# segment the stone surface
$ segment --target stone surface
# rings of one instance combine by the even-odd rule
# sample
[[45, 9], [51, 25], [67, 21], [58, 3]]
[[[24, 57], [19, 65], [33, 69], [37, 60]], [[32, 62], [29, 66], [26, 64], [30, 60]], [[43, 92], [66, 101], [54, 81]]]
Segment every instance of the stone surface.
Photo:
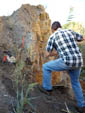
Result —
[[[0, 59], [3, 60], [4, 55], [3, 51], [11, 51], [11, 54], [17, 58], [21, 48], [23, 48], [23, 40], [24, 42], [24, 51], [20, 54], [22, 54], [22, 60], [25, 61], [26, 61], [27, 57], [29, 59], [28, 64], [28, 66], [25, 66], [23, 70], [23, 73], [26, 73], [28, 76], [32, 76], [28, 73], [33, 73], [32, 77], [30, 78], [36, 79], [41, 85], [42, 81], [42, 64], [49, 60], [44, 58], [45, 47], [49, 36], [50, 36], [51, 32], [51, 21], [48, 14], [45, 11], [44, 7], [40, 5], [36, 6], [28, 5], [30, 4], [24, 4], [26, 5], [22, 5], [21, 8], [14, 12], [11, 16], [5, 17], [0, 17], [0, 46], [1, 54]], [[61, 80], [60, 73], [58, 72], [54, 72], [53, 74], [53, 78], [52, 83], [55, 84]], [[30, 63], [31, 61], [31, 65]]]
[[[49, 36], [50, 36], [51, 32], [51, 21], [48, 14], [45, 11], [44, 7], [40, 5], [36, 6], [31, 6], [33, 5], [25, 4], [27, 5], [22, 5], [21, 8], [14, 12], [11, 16], [5, 17], [0, 17], [0, 61], [3, 60], [4, 55], [3, 51], [11, 51], [12, 55], [13, 55], [16, 57], [18, 56], [19, 52], [20, 49], [23, 48], [23, 37], [24, 39], [24, 52], [22, 52], [22, 58], [25, 62], [27, 57], [29, 59], [28, 64], [28, 66], [25, 66], [23, 70], [23, 74], [25, 70], [25, 72], [29, 77], [29, 73], [33, 73], [32, 77], [30, 78], [36, 79], [41, 85], [42, 81], [42, 67], [43, 63], [44, 63], [50, 59], [45, 59], [44, 55], [45, 49], [46, 44]], [[59, 72], [53, 72], [52, 83], [54, 85], [59, 82], [64, 78], [61, 77], [63, 77], [61, 73]]]

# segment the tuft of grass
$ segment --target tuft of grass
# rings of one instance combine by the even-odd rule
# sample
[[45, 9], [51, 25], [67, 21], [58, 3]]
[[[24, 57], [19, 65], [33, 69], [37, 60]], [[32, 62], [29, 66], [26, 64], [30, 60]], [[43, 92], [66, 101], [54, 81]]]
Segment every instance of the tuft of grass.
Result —
[[25, 84], [26, 80], [25, 79], [25, 75], [22, 74], [22, 71], [25, 65], [24, 61], [23, 61], [21, 56], [22, 54], [21, 55], [22, 51], [21, 49], [21, 53], [20, 51], [18, 55], [17, 54], [18, 57], [17, 58], [16, 67], [14, 73], [16, 76], [16, 81], [15, 79], [16, 87], [16, 106], [13, 105], [13, 112], [16, 113], [24, 113], [25, 105], [29, 105], [32, 109], [33, 110], [35, 110], [34, 106], [32, 105], [30, 101], [33, 99], [37, 98], [35, 97], [29, 97], [30, 90], [34, 89], [33, 88], [37, 83], [28, 84], [27, 87]]
[[33, 99], [35, 99], [37, 97], [33, 98], [28, 96], [28, 94], [31, 92], [29, 91], [33, 89], [33, 88], [36, 84], [37, 83], [33, 83], [29, 85], [28, 86], [25, 94], [24, 91], [24, 87], [22, 86], [20, 93], [18, 89], [17, 92], [16, 101], [17, 99], [16, 103], [17, 101], [16, 105], [17, 106], [13, 109], [14, 113], [24, 113], [24, 111], [25, 105], [29, 105], [34, 111], [35, 109], [33, 105], [32, 105], [30, 101]]

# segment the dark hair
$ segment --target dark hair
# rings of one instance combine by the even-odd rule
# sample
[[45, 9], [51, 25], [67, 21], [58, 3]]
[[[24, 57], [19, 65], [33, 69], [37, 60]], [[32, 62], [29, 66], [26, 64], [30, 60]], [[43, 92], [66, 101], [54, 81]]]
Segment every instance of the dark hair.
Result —
[[61, 24], [59, 23], [61, 22], [56, 21], [54, 23], [53, 21], [53, 25], [52, 23], [51, 29], [56, 30], [59, 28], [62, 28]]

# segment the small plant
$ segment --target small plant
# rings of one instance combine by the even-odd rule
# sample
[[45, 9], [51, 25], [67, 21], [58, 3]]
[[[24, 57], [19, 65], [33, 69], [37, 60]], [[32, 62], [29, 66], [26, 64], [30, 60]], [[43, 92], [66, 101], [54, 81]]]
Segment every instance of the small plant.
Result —
[[33, 106], [30, 101], [31, 100], [36, 98], [28, 97], [28, 95], [31, 89], [33, 89], [33, 87], [37, 84], [35, 83], [32, 84], [28, 85], [28, 87], [25, 94], [24, 93], [24, 87], [22, 86], [20, 93], [18, 88], [17, 92], [16, 105], [15, 109], [14, 107], [13, 109], [14, 113], [24, 113], [24, 111], [25, 105], [29, 105], [33, 110], [35, 110]]
[[37, 84], [35, 83], [29, 84], [26, 86], [25, 84], [26, 80], [25, 79], [25, 75], [22, 74], [22, 71], [25, 65], [25, 64], [21, 57], [22, 50], [18, 53], [20, 54], [16, 56], [18, 56], [17, 59], [16, 66], [14, 74], [16, 75], [16, 81], [15, 79], [16, 85], [16, 103], [15, 107], [13, 104], [12, 106], [14, 106], [13, 108], [13, 113], [26, 113], [24, 111], [25, 105], [29, 105], [33, 110], [35, 110], [33, 106], [30, 101], [31, 100], [37, 98], [35, 97], [29, 97], [28, 95], [31, 89], [32, 91], [33, 87]]

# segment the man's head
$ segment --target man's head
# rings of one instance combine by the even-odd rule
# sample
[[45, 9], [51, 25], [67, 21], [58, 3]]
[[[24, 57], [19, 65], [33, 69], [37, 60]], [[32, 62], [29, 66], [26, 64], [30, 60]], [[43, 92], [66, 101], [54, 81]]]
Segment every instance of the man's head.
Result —
[[54, 22], [53, 23], [51, 27], [53, 33], [55, 31], [59, 28], [62, 28], [61, 24], [59, 23], [61, 22], [56, 21]]

